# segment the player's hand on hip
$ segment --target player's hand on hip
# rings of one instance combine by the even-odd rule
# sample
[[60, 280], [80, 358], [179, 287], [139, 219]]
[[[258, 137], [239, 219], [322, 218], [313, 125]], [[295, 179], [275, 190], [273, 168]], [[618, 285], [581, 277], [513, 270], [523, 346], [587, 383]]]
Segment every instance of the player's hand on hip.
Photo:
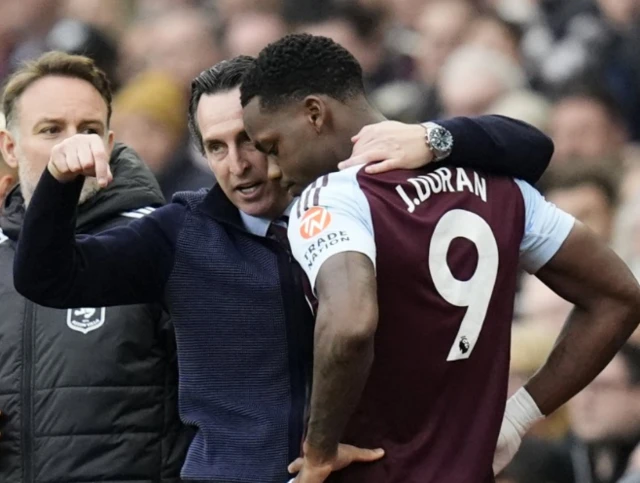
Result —
[[494, 475], [498, 475], [511, 461], [517, 452], [524, 436], [536, 423], [544, 419], [544, 416], [527, 390], [523, 387], [510, 397], [507, 402], [494, 457], [493, 464]]
[[501, 428], [493, 460], [493, 469], [494, 475], [498, 475], [511, 461], [519, 449], [522, 439], [517, 428], [516, 427], [506, 414], [501, 425]]
[[325, 481], [332, 472], [340, 470], [354, 463], [363, 463], [372, 462], [378, 460], [384, 456], [384, 452], [381, 448], [375, 449], [366, 449], [344, 444], [340, 444], [337, 452], [334, 458], [321, 462], [315, 461], [309, 456], [302, 457], [297, 459], [289, 465], [288, 470], [291, 474], [298, 473], [297, 477], [293, 480], [296, 483], [321, 483]]
[[61, 182], [71, 182], [79, 176], [93, 176], [97, 178], [100, 186], [105, 187], [112, 181], [113, 177], [109, 165], [109, 157], [106, 147], [102, 138], [95, 134], [77, 134], [70, 137], [53, 147], [48, 165], [48, 169], [52, 176]]
[[354, 145], [351, 157], [339, 164], [339, 169], [345, 169], [349, 167], [366, 163], [374, 163], [365, 168], [366, 172], [373, 174], [380, 173], [396, 169], [414, 169], [425, 166], [433, 160], [433, 153], [428, 149], [425, 139], [425, 128], [418, 124], [406, 124], [394, 121], [385, 121], [366, 126], [352, 139]]

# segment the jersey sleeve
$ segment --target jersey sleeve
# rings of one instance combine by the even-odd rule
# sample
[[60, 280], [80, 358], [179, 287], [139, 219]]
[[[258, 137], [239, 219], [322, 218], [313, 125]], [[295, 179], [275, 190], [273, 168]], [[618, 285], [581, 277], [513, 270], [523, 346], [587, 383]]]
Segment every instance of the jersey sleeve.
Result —
[[568, 236], [575, 223], [574, 217], [561, 210], [547, 200], [534, 188], [524, 181], [516, 180], [523, 196], [525, 207], [525, 226], [524, 235], [520, 247], [520, 261], [522, 266], [527, 272], [534, 274], [548, 262], [558, 251]]
[[359, 252], [368, 257], [375, 266], [376, 260], [376, 250], [372, 220], [368, 201], [358, 185], [355, 175], [362, 166], [358, 166], [320, 178], [305, 191], [292, 209], [288, 231], [288, 235], [293, 255], [306, 273], [314, 292], [317, 276], [322, 265], [335, 254], [346, 252]]

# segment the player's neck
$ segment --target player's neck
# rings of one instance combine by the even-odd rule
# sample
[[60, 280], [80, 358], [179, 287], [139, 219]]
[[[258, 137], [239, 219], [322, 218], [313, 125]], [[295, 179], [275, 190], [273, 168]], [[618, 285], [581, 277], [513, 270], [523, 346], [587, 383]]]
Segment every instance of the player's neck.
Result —
[[345, 121], [347, 124], [351, 124], [350, 126], [352, 133], [350, 137], [355, 136], [361, 129], [367, 125], [374, 124], [386, 120], [382, 113], [376, 109], [369, 103], [365, 97], [361, 97], [352, 101], [349, 119]]
[[349, 101], [349, 108], [345, 110], [342, 119], [340, 119], [340, 136], [343, 141], [339, 147], [338, 159], [341, 161], [346, 159], [351, 156], [353, 145], [351, 141], [352, 137], [359, 133], [362, 128], [368, 125], [378, 123], [387, 119], [369, 104], [365, 97]]

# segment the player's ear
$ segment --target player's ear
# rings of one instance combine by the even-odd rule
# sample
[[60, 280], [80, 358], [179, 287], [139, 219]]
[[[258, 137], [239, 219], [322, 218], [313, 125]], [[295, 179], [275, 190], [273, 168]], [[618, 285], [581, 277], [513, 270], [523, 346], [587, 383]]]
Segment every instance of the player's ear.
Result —
[[326, 122], [327, 109], [325, 103], [319, 97], [312, 95], [305, 97], [304, 104], [305, 113], [308, 121], [317, 133], [320, 133]]

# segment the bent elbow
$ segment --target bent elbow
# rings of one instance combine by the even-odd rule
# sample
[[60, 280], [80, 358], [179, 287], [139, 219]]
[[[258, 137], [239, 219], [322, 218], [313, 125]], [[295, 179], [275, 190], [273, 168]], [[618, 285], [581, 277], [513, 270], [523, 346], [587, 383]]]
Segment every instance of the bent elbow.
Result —
[[63, 300], [55, 295], [53, 288], [48, 289], [27, 271], [14, 264], [13, 280], [15, 290], [22, 296], [30, 301], [43, 306], [54, 308], [67, 308]]
[[603, 317], [611, 317], [615, 324], [618, 334], [626, 340], [636, 329], [640, 322], [640, 287], [636, 286], [638, 285], [619, 291], [615, 297], [611, 297], [599, 305], [601, 313]]

